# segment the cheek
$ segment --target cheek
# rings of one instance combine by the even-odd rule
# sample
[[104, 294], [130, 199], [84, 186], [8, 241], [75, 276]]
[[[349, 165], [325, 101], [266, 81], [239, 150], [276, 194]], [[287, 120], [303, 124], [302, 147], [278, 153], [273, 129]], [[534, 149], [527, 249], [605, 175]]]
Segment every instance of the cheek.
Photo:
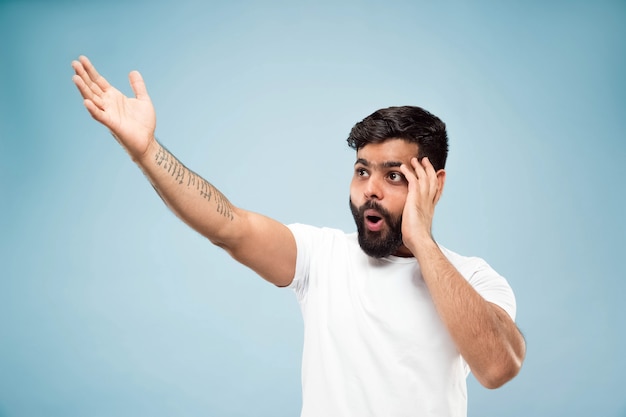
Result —
[[399, 215], [403, 212], [406, 201], [407, 194], [405, 190], [400, 192], [396, 192], [388, 194], [388, 198], [387, 202], [389, 206], [388, 205], [388, 209], [395, 215]]
[[350, 195], [350, 199], [355, 205], [360, 206], [362, 203], [364, 199], [364, 195], [355, 181], [352, 181], [350, 185], [349, 193]]

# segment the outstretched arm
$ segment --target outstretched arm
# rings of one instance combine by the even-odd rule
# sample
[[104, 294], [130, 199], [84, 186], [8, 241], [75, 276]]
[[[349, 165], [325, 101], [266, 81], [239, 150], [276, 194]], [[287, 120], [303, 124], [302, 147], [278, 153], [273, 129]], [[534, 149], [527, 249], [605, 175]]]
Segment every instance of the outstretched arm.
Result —
[[445, 180], [445, 170], [436, 172], [426, 157], [420, 163], [413, 157], [410, 168], [403, 165], [401, 169], [408, 182], [408, 193], [403, 215], [402, 231], [405, 246], [412, 252], [418, 261], [424, 279], [439, 314], [449, 331], [457, 347], [479, 382], [487, 388], [497, 388], [513, 378], [520, 370], [525, 354], [525, 343], [523, 337], [510, 317], [502, 308], [485, 300], [467, 281], [447, 259], [431, 236], [431, 227], [435, 206], [441, 194]]
[[264, 278], [278, 286], [287, 286], [291, 281], [295, 272], [296, 252], [295, 240], [287, 226], [267, 217], [235, 207], [224, 195], [211, 184], [187, 168], [155, 139], [156, 115], [143, 79], [137, 71], [130, 72], [129, 79], [136, 98], [128, 98], [104, 79], [86, 57], [82, 56], [71, 64], [75, 72], [73, 80], [84, 100], [84, 105], [93, 118], [108, 128], [146, 175], [158, 193], [171, 210], [190, 226], [219, 246], [228, 251], [235, 259], [251, 268]]

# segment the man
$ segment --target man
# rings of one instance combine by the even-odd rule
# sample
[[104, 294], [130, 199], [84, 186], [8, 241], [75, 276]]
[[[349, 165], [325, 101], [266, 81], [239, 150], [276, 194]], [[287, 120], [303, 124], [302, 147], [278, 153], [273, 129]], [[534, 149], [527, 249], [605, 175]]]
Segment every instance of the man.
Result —
[[439, 246], [430, 234], [433, 216], [445, 182], [445, 163], [448, 149], [445, 125], [438, 118], [418, 107], [399, 107], [379, 110], [353, 127], [348, 141], [357, 158], [350, 188], [350, 206], [359, 232], [355, 234], [297, 224], [287, 226], [264, 216], [234, 206], [216, 188], [183, 165], [154, 139], [155, 113], [141, 75], [134, 70], [128, 77], [136, 98], [127, 98], [100, 76], [85, 56], [72, 63], [76, 74], [73, 79], [91, 116], [108, 128], [143, 171], [164, 201], [182, 220], [274, 285], [295, 290], [304, 316], [305, 332], [302, 372], [303, 392], [302, 417], [379, 416], [466, 416], [466, 377], [470, 368], [479, 382], [490, 389], [503, 385], [518, 373], [525, 355], [525, 341], [514, 323], [515, 300], [508, 283], [481, 259], [464, 257]]

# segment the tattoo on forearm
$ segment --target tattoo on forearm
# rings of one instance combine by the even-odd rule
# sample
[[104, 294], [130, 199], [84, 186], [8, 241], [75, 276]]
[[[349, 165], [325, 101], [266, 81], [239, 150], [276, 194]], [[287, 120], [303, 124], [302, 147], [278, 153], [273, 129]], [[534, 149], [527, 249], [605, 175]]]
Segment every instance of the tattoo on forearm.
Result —
[[[161, 167], [180, 184], [188, 188], [196, 190], [199, 194], [209, 202], [213, 199], [216, 206], [216, 211], [223, 216], [231, 220], [234, 218], [232, 205], [224, 195], [211, 184], [190, 170], [179, 161], [168, 151], [161, 145], [155, 157], [156, 164]], [[155, 187], [160, 196], [161, 192]]]

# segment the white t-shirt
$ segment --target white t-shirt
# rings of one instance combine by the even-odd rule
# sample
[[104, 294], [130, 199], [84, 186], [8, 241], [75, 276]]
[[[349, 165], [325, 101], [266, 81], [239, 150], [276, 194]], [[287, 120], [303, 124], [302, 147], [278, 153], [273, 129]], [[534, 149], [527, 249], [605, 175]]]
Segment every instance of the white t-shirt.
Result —
[[[467, 400], [466, 378], [469, 371], [437, 313], [415, 258], [390, 257], [379, 259], [369, 257], [360, 249], [356, 233], [348, 234], [338, 230], [294, 224], [289, 226], [295, 237], [297, 245], [297, 260], [295, 278], [290, 286], [296, 293], [304, 319], [304, 344], [302, 365], [303, 405], [301, 417], [435, 417], [466, 417]], [[441, 247], [444, 254], [457, 269], [485, 299], [499, 305], [514, 319], [516, 307], [514, 295], [506, 280], [500, 276], [482, 259], [461, 256]]]

